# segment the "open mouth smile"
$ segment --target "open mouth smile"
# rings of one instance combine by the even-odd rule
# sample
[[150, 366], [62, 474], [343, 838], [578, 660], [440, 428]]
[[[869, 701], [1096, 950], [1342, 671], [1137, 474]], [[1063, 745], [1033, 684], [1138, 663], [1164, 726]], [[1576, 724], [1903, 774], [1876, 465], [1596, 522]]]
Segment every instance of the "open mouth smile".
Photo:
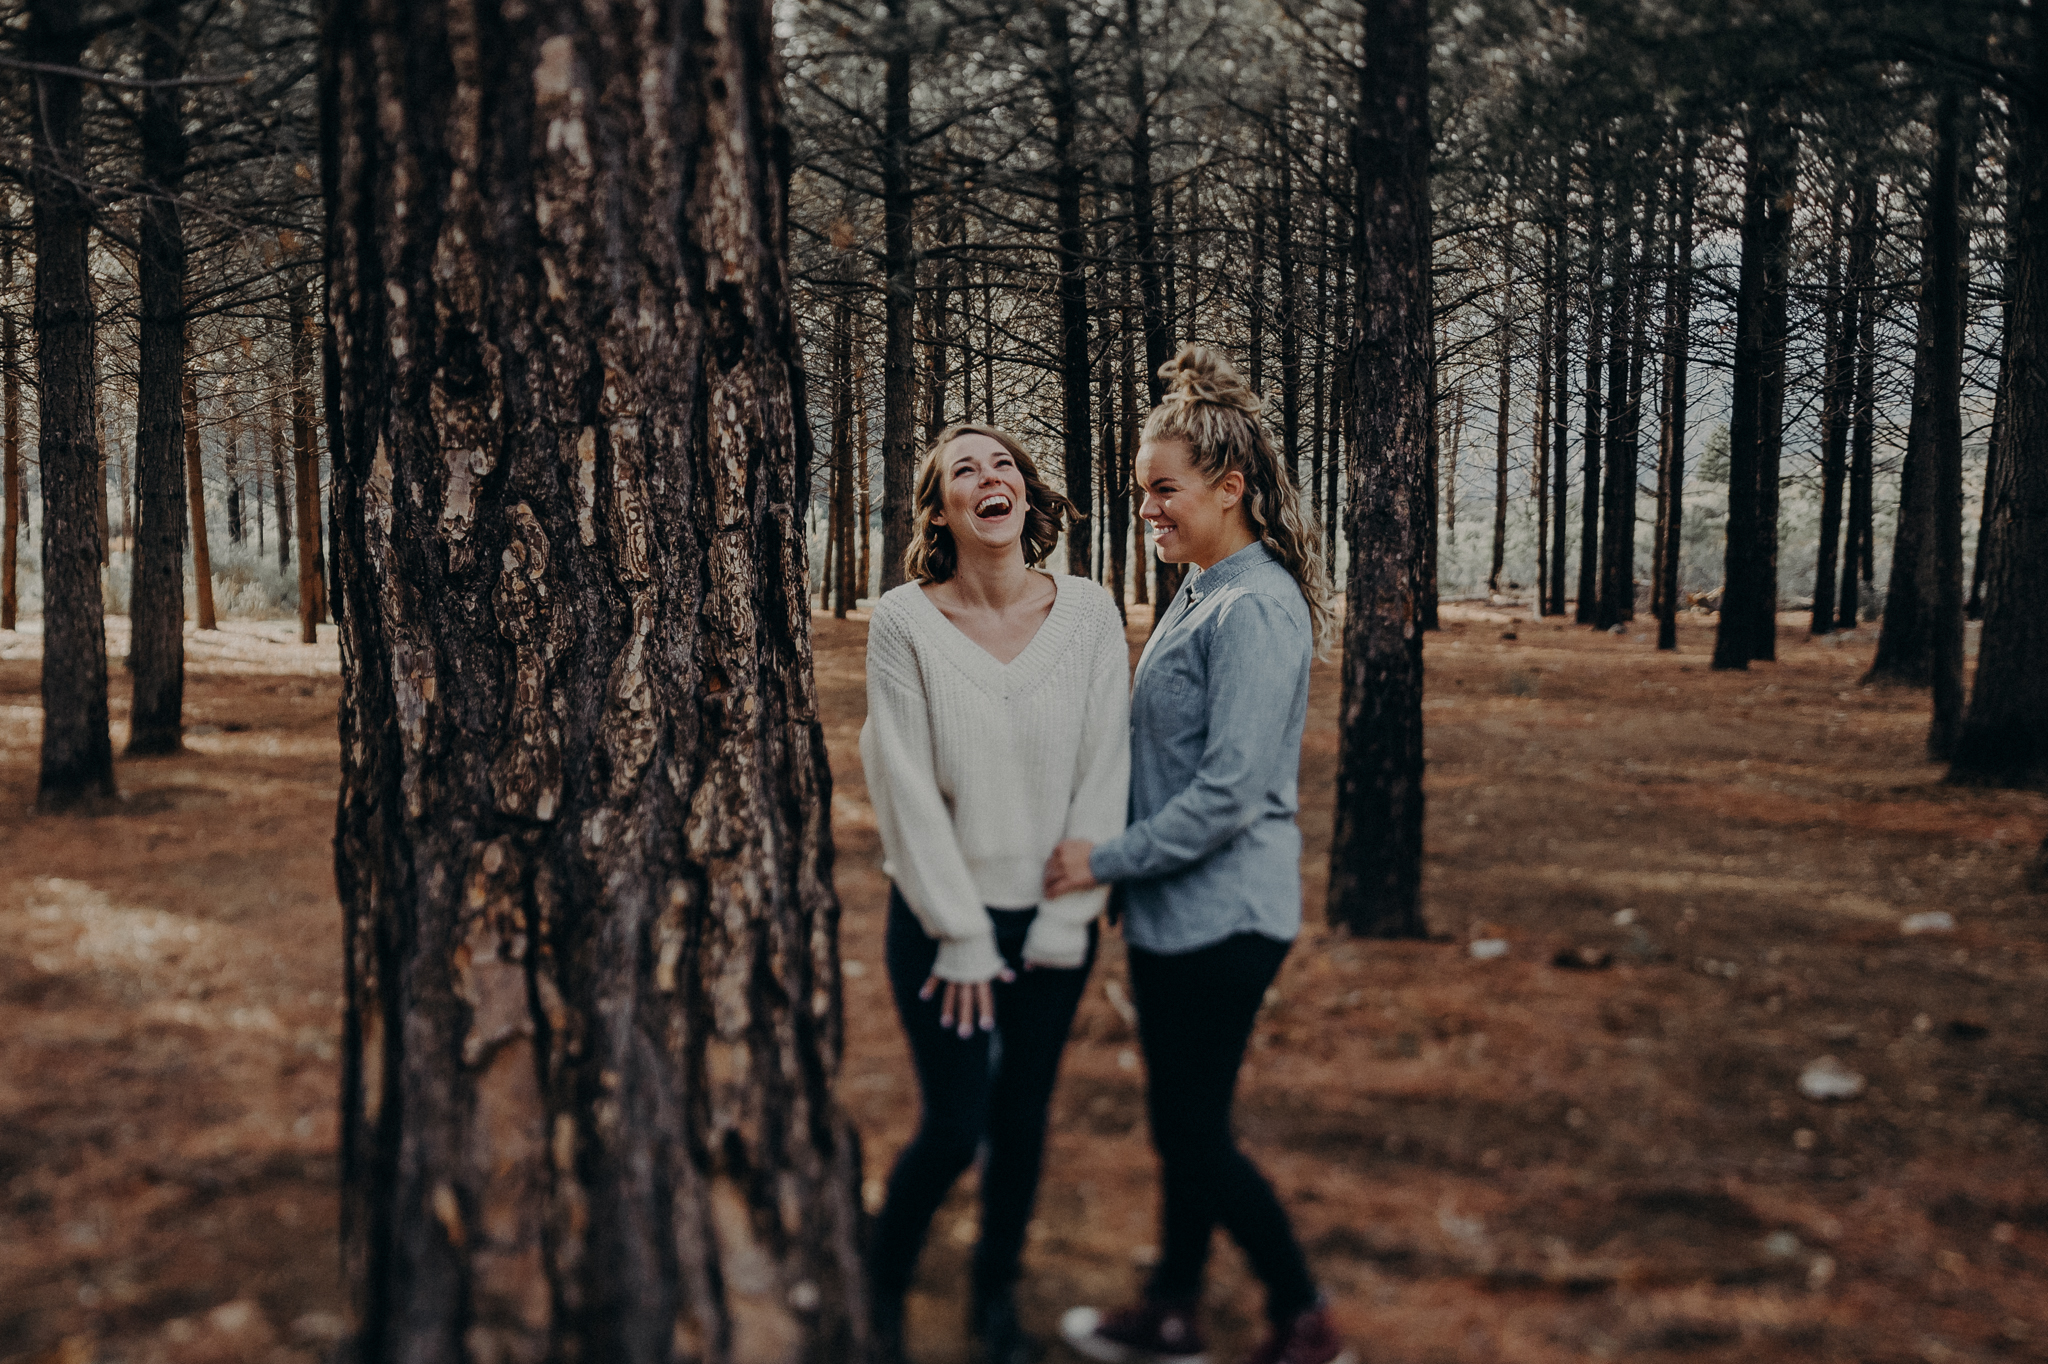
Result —
[[982, 519], [998, 519], [1008, 515], [1014, 506], [1009, 496], [1005, 494], [991, 494], [977, 503], [973, 510], [976, 517]]

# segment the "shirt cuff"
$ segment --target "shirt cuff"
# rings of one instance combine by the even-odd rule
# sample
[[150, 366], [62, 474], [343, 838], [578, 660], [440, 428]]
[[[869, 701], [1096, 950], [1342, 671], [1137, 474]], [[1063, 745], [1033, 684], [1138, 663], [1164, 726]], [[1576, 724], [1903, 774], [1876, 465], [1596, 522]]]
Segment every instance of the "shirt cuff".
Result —
[[1117, 839], [1097, 844], [1090, 853], [1089, 864], [1090, 873], [1097, 882], [1106, 886], [1116, 882], [1134, 879], [1122, 846], [1126, 840], [1121, 834]]
[[1080, 968], [1086, 962], [1089, 939], [1089, 922], [1077, 923], [1061, 922], [1048, 918], [1042, 911], [1033, 921], [1027, 933], [1022, 952], [1025, 961], [1041, 967], [1061, 969]]
[[960, 983], [981, 983], [993, 979], [1004, 969], [1004, 961], [994, 946], [993, 930], [974, 938], [941, 940], [931, 974], [939, 979]]

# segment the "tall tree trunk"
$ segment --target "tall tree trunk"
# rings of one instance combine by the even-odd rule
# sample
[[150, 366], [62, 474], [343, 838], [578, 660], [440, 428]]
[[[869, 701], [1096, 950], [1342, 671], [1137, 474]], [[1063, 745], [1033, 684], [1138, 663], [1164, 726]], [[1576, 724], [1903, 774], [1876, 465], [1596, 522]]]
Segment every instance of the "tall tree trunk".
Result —
[[1552, 475], [1554, 490], [1551, 525], [1549, 614], [1563, 616], [1566, 611], [1566, 579], [1569, 536], [1568, 515], [1570, 478], [1569, 455], [1570, 433], [1570, 289], [1571, 242], [1569, 214], [1570, 157], [1562, 151], [1557, 158], [1555, 199], [1557, 219], [1553, 334]]
[[[1982, 620], [1984, 588], [1988, 569], [1989, 545], [1995, 516], [1992, 491], [2002, 476], [1998, 467], [2004, 454], [2009, 388], [2005, 375], [2010, 363], [2011, 334], [2010, 321], [2010, 303], [2008, 298], [2001, 341], [2000, 376], [1996, 384], [1992, 418], [1986, 444], [1986, 463], [1978, 533], [1973, 560], [1970, 590], [1965, 606], [1966, 620]], [[2008, 223], [2016, 215], [2008, 209]]]
[[1848, 287], [1856, 294], [1858, 322], [1849, 472], [1848, 507], [1838, 619], [1841, 628], [1852, 629], [1858, 626], [1861, 602], [1874, 587], [1875, 327], [1878, 308], [1875, 273], [1878, 201], [1875, 177], [1865, 173], [1858, 182], [1855, 221], [1863, 225], [1860, 272], [1857, 251], [1852, 248]]
[[854, 407], [852, 346], [852, 307], [849, 299], [843, 292], [835, 309], [834, 352], [834, 415], [832, 433], [834, 539], [837, 557], [834, 567], [836, 592], [831, 606], [836, 619], [844, 619], [860, 594], [855, 581], [857, 558], [854, 545], [854, 468], [852, 445], [854, 433]]
[[1507, 514], [1509, 433], [1514, 302], [1513, 222], [1509, 222], [1503, 237], [1503, 316], [1500, 333], [1497, 375], [1497, 403], [1495, 417], [1496, 471], [1493, 528], [1488, 586], [1489, 593], [1499, 593], [1504, 562]]
[[950, 306], [953, 278], [956, 265], [952, 249], [959, 231], [958, 206], [949, 199], [943, 200], [938, 217], [938, 263], [934, 273], [929, 314], [929, 404], [926, 421], [926, 441], [931, 442], [947, 423], [951, 371], [950, 342], [951, 327]]
[[1588, 212], [1587, 325], [1585, 361], [1585, 415], [1581, 491], [1581, 528], [1575, 620], [1581, 624], [1593, 624], [1597, 618], [1599, 589], [1598, 545], [1601, 479], [1602, 403], [1601, 381], [1605, 328], [1603, 305], [1609, 294], [1603, 283], [1604, 259], [1604, 201], [1598, 143], [1597, 139], [1587, 154], [1591, 201]]
[[336, 7], [323, 44], [323, 167], [330, 310], [326, 362], [344, 683], [336, 870], [347, 935], [340, 1188], [350, 1332], [339, 1357], [356, 1360], [847, 1361], [864, 1355], [856, 1135], [831, 1098], [843, 1038], [826, 753], [812, 673], [805, 591], [803, 398], [786, 263], [787, 147], [767, 3], [714, 12], [668, 2], [645, 10], [557, 8], [466, 23], [464, 9]]
[[1935, 463], [1931, 655], [1932, 711], [1928, 744], [1929, 756], [1938, 761], [1952, 760], [1964, 716], [1964, 606], [1962, 525], [1964, 505], [1961, 400], [1968, 242], [1961, 218], [1962, 180], [1974, 174], [1961, 166], [1966, 120], [1975, 122], [1975, 105], [1966, 109], [1960, 90], [1951, 89], [1941, 100], [1932, 200], [1933, 302], [1931, 448]]
[[[178, 204], [186, 155], [178, 87], [162, 83], [143, 91], [140, 125], [144, 180], [149, 192], [141, 202], [139, 267], [140, 323], [136, 419], [138, 527], [131, 563], [131, 717], [129, 754], [173, 753], [182, 746], [184, 563], [187, 506], [185, 413], [180, 391], [185, 349], [185, 248]], [[178, 76], [183, 63], [183, 34], [178, 0], [160, 0], [143, 17], [144, 71], [148, 80], [168, 82]]]
[[1275, 249], [1278, 296], [1276, 320], [1280, 382], [1281, 457], [1298, 487], [1301, 477], [1301, 381], [1299, 307], [1294, 212], [1293, 164], [1291, 150], [1291, 112], [1283, 99], [1280, 111], [1279, 174], [1275, 220]]
[[1079, 148], [1080, 104], [1067, 5], [1051, 2], [1042, 7], [1048, 33], [1047, 91], [1053, 114], [1054, 191], [1057, 228], [1057, 288], [1060, 310], [1060, 351], [1065, 492], [1083, 520], [1068, 529], [1068, 573], [1089, 577], [1092, 497], [1090, 371], [1086, 254], [1081, 204], [1085, 173]]
[[1607, 630], [1625, 620], [1632, 602], [1634, 478], [1638, 449], [1627, 416], [1631, 362], [1630, 348], [1635, 277], [1643, 238], [1636, 228], [1633, 186], [1621, 186], [1615, 214], [1615, 234], [1612, 247], [1613, 276], [1608, 305], [1608, 330], [1606, 436], [1600, 512], [1602, 521], [1598, 599], [1593, 624]]
[[1345, 523], [1349, 513], [1340, 500], [1340, 478], [1348, 480], [1348, 463], [1351, 452], [1351, 425], [1347, 417], [1348, 375], [1352, 367], [1349, 348], [1352, 343], [1352, 281], [1349, 269], [1352, 257], [1352, 240], [1349, 214], [1339, 214], [1334, 287], [1336, 302], [1333, 334], [1341, 340], [1333, 361], [1329, 425], [1331, 445], [1325, 476], [1324, 505], [1325, 562], [1332, 577], [1333, 590], [1341, 569], [1338, 556], [1339, 526]]
[[1941, 310], [1960, 303], [1956, 280], [1941, 277], [1957, 265], [1957, 255], [1943, 256], [1944, 246], [1954, 248], [1961, 237], [1953, 223], [1943, 226], [1942, 214], [1955, 215], [1959, 205], [1954, 184], [1942, 185], [1945, 164], [1952, 182], [1961, 129], [1947, 107], [1953, 95], [1945, 95], [1936, 117], [1936, 164], [1924, 215], [1922, 265], [1917, 318], [1912, 408], [1900, 484], [1891, 570], [1884, 601], [1878, 643], [1865, 683], [1921, 687], [1933, 685], [1940, 619], [1940, 551], [1945, 452], [1941, 448], [1945, 418], [1941, 409], [1944, 384], [1941, 345], [1946, 331]]
[[858, 556], [856, 597], [868, 597], [874, 594], [873, 566], [871, 560], [873, 536], [873, 512], [870, 455], [869, 409], [866, 392], [865, 349], [863, 345], [855, 365], [854, 378], [856, 408]]
[[[315, 430], [312, 375], [316, 320], [311, 316], [305, 281], [295, 275], [286, 288], [288, 323], [291, 336], [291, 416], [296, 525], [299, 560], [299, 607], [302, 643], [315, 643], [318, 624], [327, 618], [325, 560], [322, 548], [321, 481]], [[196, 461], [196, 438], [192, 443]]]
[[1686, 477], [1686, 444], [1689, 420], [1688, 377], [1693, 276], [1694, 224], [1693, 216], [1697, 187], [1696, 152], [1689, 144], [1682, 159], [1675, 201], [1676, 211], [1675, 271], [1667, 285], [1670, 323], [1668, 347], [1668, 424], [1670, 435], [1668, 462], [1668, 493], [1665, 501], [1661, 565], [1663, 584], [1657, 648], [1675, 651], [1680, 562], [1683, 543], [1684, 488]]
[[1134, 317], [1131, 262], [1126, 258], [1121, 271], [1118, 315], [1120, 346], [1117, 368], [1120, 382], [1121, 427], [1119, 433], [1119, 451], [1107, 488], [1106, 505], [1110, 568], [1109, 583], [1120, 616], [1127, 616], [1126, 601], [1128, 554], [1131, 538], [1131, 496], [1138, 431], [1141, 419], [1138, 409], [1138, 336], [1140, 317]]
[[1835, 582], [1843, 492], [1847, 469], [1849, 411], [1853, 382], [1857, 295], [1842, 288], [1842, 261], [1844, 242], [1843, 214], [1849, 187], [1838, 171], [1831, 205], [1823, 331], [1826, 355], [1822, 385], [1821, 440], [1822, 494], [1810, 633], [1821, 636], [1832, 632], [1835, 625]]
[[1782, 420], [1785, 256], [1789, 241], [1795, 150], [1790, 133], [1774, 112], [1755, 115], [1748, 133], [1729, 436], [1729, 500], [1723, 595], [1712, 666], [1717, 669], [1746, 669], [1751, 660], [1774, 658], [1776, 572], [1777, 453]]
[[[1329, 362], [1328, 297], [1329, 233], [1329, 200], [1327, 192], [1317, 194], [1314, 338], [1315, 353], [1312, 367], [1311, 402], [1311, 467], [1308, 481], [1309, 509], [1319, 527], [1327, 522], [1328, 511], [1324, 504], [1324, 482], [1326, 434], [1325, 403]], [[1320, 152], [1319, 185], [1327, 187], [1329, 183], [1330, 140], [1325, 138]]]
[[[1142, 305], [1147, 389], [1151, 406], [1156, 406], [1165, 394], [1160, 369], [1172, 358], [1171, 312], [1167, 305], [1172, 257], [1170, 245], [1163, 270], [1158, 240], [1159, 225], [1155, 218], [1150, 105], [1145, 72], [1140, 0], [1124, 0], [1124, 24], [1127, 44], [1126, 93], [1132, 121], [1130, 140], [1130, 196], [1139, 290]], [[1165, 230], [1171, 235], [1174, 226], [1172, 192], [1169, 186], [1164, 203]]]
[[64, 811], [115, 794], [101, 580], [103, 467], [95, 436], [95, 318], [88, 251], [91, 208], [85, 192], [92, 175], [82, 161], [82, 81], [65, 71], [76, 67], [87, 35], [72, 7], [57, 0], [32, 0], [24, 43], [29, 58], [43, 68], [27, 74], [32, 144], [31, 170], [36, 261], [34, 318], [37, 364], [40, 481], [43, 501], [42, 548], [44, 647], [41, 686], [43, 717], [37, 808], [46, 812]]
[[1662, 178], [1653, 180], [1641, 227], [1632, 284], [1630, 362], [1625, 412], [1626, 490], [1615, 554], [1618, 608], [1622, 622], [1635, 620], [1636, 583], [1634, 579], [1642, 418], [1649, 371], [1648, 319], [1651, 299], [1651, 259], [1657, 248], [1657, 224], [1661, 209]]
[[[21, 445], [17, 323], [12, 305], [0, 305], [0, 422], [0, 526], [0, 613], [0, 629], [11, 630], [18, 628], [18, 600], [19, 542], [27, 532]], [[0, 244], [0, 277], [10, 297], [15, 281], [14, 239], [10, 232]]]
[[192, 568], [195, 588], [197, 628], [201, 630], [218, 629], [213, 591], [201, 462], [201, 439], [199, 427], [196, 372], [190, 365], [189, 340], [184, 361], [181, 392], [186, 487], [191, 533]]
[[1536, 548], [1536, 614], [1539, 618], [1551, 614], [1548, 593], [1548, 441], [1555, 254], [1553, 233], [1547, 226], [1543, 230], [1543, 255], [1539, 273], [1538, 330], [1531, 440], [1532, 474], [1532, 495], [1537, 515]]
[[278, 530], [278, 566], [281, 572], [289, 568], [293, 522], [287, 503], [289, 482], [286, 470], [286, 439], [284, 407], [281, 397], [274, 392], [268, 404], [268, 418], [271, 452], [271, 474], [275, 514]]
[[240, 475], [239, 445], [243, 426], [231, 371], [223, 376], [220, 399], [225, 437], [222, 455], [222, 468], [227, 487], [226, 506], [228, 538], [231, 545], [241, 543], [245, 537], [243, 517], [243, 499]]
[[1352, 549], [1347, 587], [1335, 826], [1331, 856], [1329, 918], [1357, 936], [1412, 937], [1425, 933], [1420, 900], [1423, 822], [1421, 548], [1429, 526], [1427, 501], [1432, 352], [1428, 75], [1429, 17], [1425, 0], [1366, 0], [1358, 120], [1352, 159], [1358, 175], [1356, 262], [1359, 274], [1359, 331], [1351, 354], [1356, 452], [1349, 474], [1348, 538]]
[[913, 189], [911, 179], [911, 51], [914, 40], [909, 21], [909, 0], [885, 0], [890, 47], [885, 60], [884, 133], [878, 149], [883, 200], [885, 301], [884, 306], [882, 482], [882, 556], [880, 589], [884, 591], [905, 581], [904, 557], [912, 535], [916, 380], [913, 335], [916, 295], [916, 263], [912, 235]]
[[1458, 484], [1457, 477], [1462, 448], [1462, 432], [1465, 421], [1466, 394], [1462, 382], [1452, 398], [1452, 413], [1447, 455], [1441, 462], [1442, 514], [1446, 540], [1453, 548], [1456, 544], [1456, 513], [1458, 502]]
[[[2037, 28], [2031, 39], [2035, 98], [2012, 101], [2006, 331], [2009, 347], [2001, 381], [2006, 399], [1995, 485], [1987, 490], [1989, 547], [1980, 651], [1968, 713], [1955, 742], [1951, 781], [2048, 789], [2048, 618], [2039, 607], [2048, 597], [2048, 117], [2038, 93], [2048, 87], [2048, 46]], [[2041, 866], [2048, 870], [2048, 843], [2044, 843]]]

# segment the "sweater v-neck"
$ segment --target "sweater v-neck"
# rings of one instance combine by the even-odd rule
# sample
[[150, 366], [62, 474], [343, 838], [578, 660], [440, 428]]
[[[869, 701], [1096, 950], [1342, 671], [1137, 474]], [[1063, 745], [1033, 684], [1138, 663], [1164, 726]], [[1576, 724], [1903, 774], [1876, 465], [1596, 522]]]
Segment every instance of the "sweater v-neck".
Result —
[[1057, 656], [1054, 625], [1068, 614], [1070, 593], [1063, 589], [1060, 574], [1047, 574], [1056, 591], [1053, 604], [1025, 647], [1007, 663], [1003, 663], [954, 623], [925, 592], [921, 584], [910, 584], [917, 598], [937, 628], [935, 633], [966, 674], [993, 692], [1006, 697], [1029, 684], [1044, 671], [1046, 659]]

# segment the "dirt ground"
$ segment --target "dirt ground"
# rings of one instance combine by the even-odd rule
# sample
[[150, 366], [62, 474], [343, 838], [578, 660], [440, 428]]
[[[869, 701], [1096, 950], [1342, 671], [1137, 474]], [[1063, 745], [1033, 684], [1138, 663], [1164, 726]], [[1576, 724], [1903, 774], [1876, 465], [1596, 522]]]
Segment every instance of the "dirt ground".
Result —
[[[1686, 624], [1679, 649], [1466, 607], [1429, 641], [1429, 943], [1356, 942], [1305, 932], [1263, 1016], [1241, 1094], [1241, 1133], [1286, 1200], [1343, 1320], [1376, 1364], [1567, 1360], [1922, 1361], [2048, 1359], [2048, 898], [2023, 893], [2021, 870], [2048, 828], [2048, 798], [1945, 788], [1924, 756], [1925, 695], [1858, 689], [1872, 633], [1815, 644], [1785, 617], [1777, 665], [1710, 673], [1711, 619]], [[339, 945], [329, 846], [336, 781], [334, 646], [296, 646], [286, 624], [242, 622], [192, 644], [188, 754], [121, 763], [124, 811], [92, 819], [31, 818], [39, 712], [35, 637], [0, 637], [0, 1362], [316, 1361], [338, 1333], [334, 1123]], [[1099, 962], [1065, 1067], [1022, 1301], [1028, 1326], [1049, 1332], [1063, 1305], [1124, 1299], [1153, 1253], [1153, 1171], [1120, 952]], [[850, 1023], [843, 1094], [865, 1137], [871, 1196], [914, 1117], [914, 1087], [880, 967], [883, 884], [856, 754], [864, 625], [819, 618], [817, 654], [832, 747]], [[964, 1266], [975, 1225], [970, 1177], [940, 1216], [912, 1304], [913, 1354], [923, 1364], [963, 1361]], [[1303, 757], [1309, 922], [1320, 924], [1335, 744], [1335, 674], [1319, 667]], [[1253, 1339], [1259, 1298], [1234, 1250], [1218, 1245], [1211, 1314], [1224, 1358]], [[1805, 1098], [1800, 1077], [1825, 1056], [1863, 1085], [1852, 1099]], [[1908, 933], [1908, 916], [1938, 911], [1954, 926]]]

